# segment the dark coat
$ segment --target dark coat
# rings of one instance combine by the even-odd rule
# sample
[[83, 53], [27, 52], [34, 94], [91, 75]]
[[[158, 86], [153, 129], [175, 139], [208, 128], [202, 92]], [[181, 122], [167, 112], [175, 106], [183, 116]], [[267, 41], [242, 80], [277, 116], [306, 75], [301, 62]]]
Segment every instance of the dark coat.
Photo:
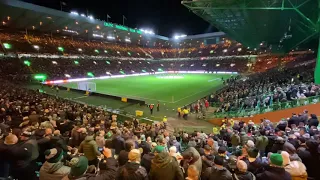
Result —
[[152, 161], [151, 169], [149, 175], [150, 179], [155, 180], [183, 180], [184, 178], [182, 171], [179, 166], [179, 165], [177, 161], [174, 157], [169, 156], [169, 154], [164, 152], [157, 154], [153, 160]]
[[112, 141], [112, 148], [115, 149], [115, 154], [119, 155], [117, 154], [119, 154], [121, 150], [124, 150], [124, 144], [125, 144], [124, 140], [121, 136], [117, 136], [113, 138]]
[[201, 178], [203, 180], [233, 180], [232, 174], [231, 174], [229, 170], [227, 170], [224, 166], [222, 169], [215, 167], [211, 167], [207, 168]]
[[318, 120], [316, 115], [312, 114], [311, 113], [311, 117], [308, 121], [308, 125], [310, 129], [311, 126], [313, 126], [317, 127], [319, 124], [319, 120]]
[[119, 166], [117, 160], [113, 158], [107, 158], [103, 160], [102, 160], [99, 165], [100, 171], [100, 178], [106, 180], [114, 180], [116, 178], [117, 172]]
[[257, 175], [257, 179], [260, 180], [291, 180], [291, 175], [287, 172], [286, 172], [284, 168], [268, 166], [264, 172]]
[[234, 180], [253, 180], [255, 179], [255, 175], [253, 173], [246, 171], [248, 172], [244, 172], [236, 171], [233, 175]]
[[146, 169], [139, 164], [132, 162], [127, 162], [126, 164], [119, 169], [116, 179], [119, 180], [148, 180], [148, 175]]
[[247, 168], [249, 172], [250, 172], [256, 175], [257, 174], [263, 172], [265, 167], [268, 165], [264, 163], [263, 163], [261, 159], [260, 158], [256, 158], [256, 160], [252, 162], [249, 162], [249, 160], [245, 160], [245, 161], [247, 164], [248, 168]]
[[308, 177], [313, 177], [315, 179], [320, 179], [320, 173], [319, 169], [320, 159], [320, 155], [316, 152], [313, 153], [308, 150], [301, 150], [303, 151], [298, 151], [298, 155], [301, 159], [303, 164], [305, 165], [307, 169]]
[[150, 144], [145, 141], [143, 141], [139, 144], [139, 148], [142, 148], [143, 150], [143, 152], [141, 156], [143, 156], [145, 154], [149, 154], [147, 153], [151, 152], [151, 148]]
[[141, 161], [141, 165], [146, 169], [149, 174], [150, 171], [153, 158], [154, 160], [155, 155], [152, 153], [147, 153], [149, 154], [144, 154]]
[[[202, 169], [204, 170], [208, 168], [209, 167], [213, 167], [214, 165], [214, 155], [210, 154], [211, 155], [206, 155], [202, 156]], [[202, 171], [203, 173], [205, 172], [203, 171]]]
[[121, 150], [118, 157], [118, 161], [120, 166], [121, 166], [125, 165], [128, 161], [128, 156], [129, 152], [124, 150]]

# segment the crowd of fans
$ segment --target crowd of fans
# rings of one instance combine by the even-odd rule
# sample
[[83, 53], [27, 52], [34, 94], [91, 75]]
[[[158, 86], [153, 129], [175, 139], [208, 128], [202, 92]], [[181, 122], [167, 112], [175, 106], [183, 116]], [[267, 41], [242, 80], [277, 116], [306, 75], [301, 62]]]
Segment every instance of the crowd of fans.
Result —
[[305, 99], [311, 96], [315, 96], [319, 94], [319, 87], [313, 83], [314, 70], [315, 62], [305, 65], [304, 64], [300, 67], [293, 67], [281, 69], [274, 69], [264, 72], [255, 74], [239, 80], [234, 80], [230, 79], [227, 83], [228, 85], [218, 93], [212, 96], [211, 102], [219, 103], [220, 105], [216, 112], [221, 112], [236, 111], [240, 109], [249, 109], [263, 107], [268, 107], [275, 103], [284, 102], [300, 99]]
[[231, 180], [265, 180], [269, 179], [280, 180], [294, 180], [320, 179], [320, 173], [317, 166], [320, 162], [319, 147], [320, 134], [317, 128], [319, 122], [316, 115], [304, 111], [301, 116], [294, 116], [287, 120], [282, 120], [275, 124], [264, 118], [260, 124], [248, 123], [225, 119], [219, 133], [189, 132], [184, 132], [178, 129], [173, 132], [167, 131], [162, 123], [146, 124], [141, 123], [137, 120], [118, 122], [116, 116], [108, 113], [98, 107], [92, 107], [71, 102], [34, 91], [25, 89], [4, 80], [0, 85], [1, 124], [0, 161], [0, 177], [22, 180], [29, 179], [51, 180], [70, 179], [84, 180], [141, 179], [166, 179], [171, 180], [187, 178], [193, 180], [201, 179], [208, 180], [220, 179]]

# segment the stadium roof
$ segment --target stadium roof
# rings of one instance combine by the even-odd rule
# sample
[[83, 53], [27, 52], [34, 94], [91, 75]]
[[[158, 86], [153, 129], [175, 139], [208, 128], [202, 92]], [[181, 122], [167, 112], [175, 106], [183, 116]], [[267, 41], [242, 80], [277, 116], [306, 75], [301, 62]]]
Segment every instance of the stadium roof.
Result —
[[[101, 20], [90, 18], [90, 15], [80, 14], [60, 11], [32, 4], [16, 0], [0, 0], [0, 20], [4, 26], [16, 29], [32, 31], [32, 30], [50, 33], [57, 33], [65, 35], [70, 35], [84, 38], [99, 39], [107, 41], [124, 42], [128, 38], [132, 43], [141, 44], [139, 45], [154, 47], [152, 46], [180, 47], [184, 45], [196, 46], [210, 39], [218, 38], [213, 41], [217, 42], [221, 39], [216, 37], [223, 37], [226, 35], [221, 32], [189, 36], [178, 39], [170, 38], [158, 35], [146, 33], [134, 28], [130, 28], [122, 25], [115, 24]], [[115, 40], [106, 39], [108, 36], [116, 38]]]
[[259, 48], [260, 46], [264, 46], [278, 52], [285, 52], [298, 47], [307, 42], [319, 36], [319, 21], [320, 23], [319, 12], [320, 6], [318, 0], [223, 0], [186, 0], [181, 2], [182, 4], [199, 16], [224, 32], [230, 37], [246, 46]]

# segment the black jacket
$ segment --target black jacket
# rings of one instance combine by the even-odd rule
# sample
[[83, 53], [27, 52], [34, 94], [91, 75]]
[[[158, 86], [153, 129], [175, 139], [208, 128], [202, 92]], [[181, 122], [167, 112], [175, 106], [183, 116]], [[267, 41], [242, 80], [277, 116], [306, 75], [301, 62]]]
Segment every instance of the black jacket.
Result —
[[124, 150], [121, 150], [118, 157], [118, 161], [120, 166], [121, 166], [125, 165], [128, 161], [128, 156], [129, 152]]
[[147, 154], [152, 151], [151, 150], [150, 144], [145, 141], [143, 141], [139, 144], [139, 148], [142, 148], [143, 150], [142, 156], [145, 154]]
[[148, 180], [148, 175], [146, 169], [139, 164], [132, 162], [127, 162], [126, 164], [119, 169], [116, 179], [119, 180]]
[[141, 161], [141, 165], [146, 169], [148, 173], [150, 172], [152, 160], [154, 159], [155, 155], [152, 153], [147, 153], [149, 154], [144, 154]]
[[254, 180], [256, 179], [254, 174], [253, 173], [246, 171], [248, 172], [244, 172], [236, 171], [233, 175], [233, 179], [236, 180]]
[[313, 126], [317, 127], [319, 124], [319, 120], [318, 120], [316, 115], [312, 114], [311, 113], [311, 117], [308, 121], [308, 125], [310, 129], [311, 126]]
[[[202, 170], [206, 170], [209, 166], [210, 167], [214, 166], [214, 155], [210, 154], [211, 155], [206, 155], [202, 156]], [[203, 173], [205, 172], [203, 171], [202, 171]]]
[[248, 167], [248, 171], [256, 175], [257, 174], [263, 172], [265, 167], [268, 165], [264, 163], [263, 163], [261, 159], [260, 158], [256, 158], [256, 160], [252, 162], [249, 162], [249, 160], [245, 160], [245, 163], [246, 161]]
[[233, 180], [232, 174], [231, 174], [229, 170], [227, 170], [224, 166], [222, 169], [215, 167], [211, 167], [207, 168], [201, 178], [203, 180]]
[[124, 140], [121, 136], [117, 136], [113, 138], [112, 141], [112, 148], [115, 149], [115, 154], [119, 155], [117, 154], [119, 154], [121, 150], [124, 150], [124, 144], [125, 144]]
[[99, 165], [100, 171], [100, 179], [109, 180], [114, 180], [116, 178], [117, 172], [119, 166], [117, 160], [113, 158], [107, 158], [103, 160], [102, 160]]
[[287, 172], [286, 172], [284, 168], [268, 166], [263, 173], [257, 174], [257, 176], [256, 176], [258, 180], [291, 180], [291, 175]]
[[307, 169], [308, 177], [313, 177], [315, 179], [320, 179], [320, 173], [319, 169], [320, 159], [320, 155], [316, 152], [313, 153], [308, 150], [301, 150], [303, 151], [298, 151], [298, 155], [301, 159], [303, 164], [305, 165]]

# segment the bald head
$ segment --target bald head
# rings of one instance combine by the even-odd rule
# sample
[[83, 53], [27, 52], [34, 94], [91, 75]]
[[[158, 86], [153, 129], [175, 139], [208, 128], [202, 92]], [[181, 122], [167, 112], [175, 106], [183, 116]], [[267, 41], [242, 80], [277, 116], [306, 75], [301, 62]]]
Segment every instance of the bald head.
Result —
[[13, 145], [17, 143], [18, 141], [18, 140], [17, 136], [13, 134], [9, 134], [5, 139], [5, 140], [4, 144], [9, 145]]

